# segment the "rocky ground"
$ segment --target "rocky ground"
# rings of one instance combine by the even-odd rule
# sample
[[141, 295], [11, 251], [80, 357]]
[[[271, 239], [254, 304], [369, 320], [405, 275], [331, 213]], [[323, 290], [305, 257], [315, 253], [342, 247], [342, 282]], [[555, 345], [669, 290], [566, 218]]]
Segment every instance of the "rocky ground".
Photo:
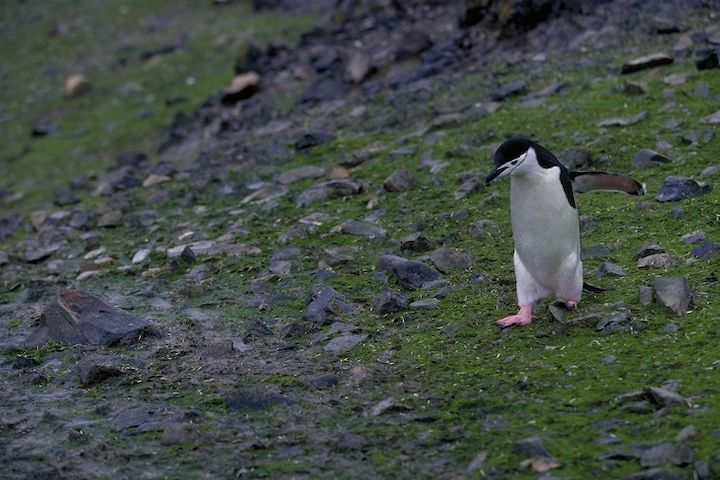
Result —
[[[59, 2], [56, 10], [34, 1], [8, 3], [1, 25], [3, 64], [0, 242], [0, 447], [3, 478], [549, 478], [706, 479], [720, 476], [720, 422], [717, 278], [720, 241], [717, 192], [720, 110], [718, 2], [711, 1], [456, 2], [320, 1], [214, 1], [161, 6], [138, 2]], [[515, 311], [507, 182], [483, 186], [494, 147], [513, 134], [531, 137], [552, 150], [572, 169], [628, 173], [648, 187], [644, 198], [605, 193], [579, 195], [586, 280], [606, 290], [584, 296], [579, 311], [567, 311], [547, 299], [530, 327], [499, 330], [493, 321]]]

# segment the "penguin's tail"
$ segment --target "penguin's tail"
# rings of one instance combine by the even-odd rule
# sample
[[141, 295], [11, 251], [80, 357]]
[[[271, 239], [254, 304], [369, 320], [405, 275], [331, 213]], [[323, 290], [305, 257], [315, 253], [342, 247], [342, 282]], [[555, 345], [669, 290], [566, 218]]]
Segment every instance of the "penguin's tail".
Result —
[[590, 293], [596, 294], [597, 293], [601, 293], [607, 291], [607, 289], [602, 288], [591, 285], [585, 282], [583, 282], [583, 288], [582, 286], [583, 291]]

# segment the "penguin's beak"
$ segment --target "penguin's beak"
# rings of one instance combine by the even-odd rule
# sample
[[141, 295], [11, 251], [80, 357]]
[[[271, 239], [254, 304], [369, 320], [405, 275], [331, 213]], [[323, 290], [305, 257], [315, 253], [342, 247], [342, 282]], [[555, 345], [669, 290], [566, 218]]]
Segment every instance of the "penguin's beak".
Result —
[[493, 167], [489, 173], [485, 180], [486, 185], [503, 173], [508, 167], [504, 166], [499, 167], [493, 166]]

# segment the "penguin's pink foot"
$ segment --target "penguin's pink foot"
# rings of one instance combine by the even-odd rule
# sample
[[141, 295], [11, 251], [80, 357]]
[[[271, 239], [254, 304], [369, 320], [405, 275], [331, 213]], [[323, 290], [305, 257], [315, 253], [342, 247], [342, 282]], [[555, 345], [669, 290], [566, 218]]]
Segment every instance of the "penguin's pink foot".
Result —
[[497, 325], [503, 328], [508, 327], [512, 325], [529, 325], [532, 321], [532, 305], [526, 305], [522, 306], [517, 314], [506, 317], [495, 322]]

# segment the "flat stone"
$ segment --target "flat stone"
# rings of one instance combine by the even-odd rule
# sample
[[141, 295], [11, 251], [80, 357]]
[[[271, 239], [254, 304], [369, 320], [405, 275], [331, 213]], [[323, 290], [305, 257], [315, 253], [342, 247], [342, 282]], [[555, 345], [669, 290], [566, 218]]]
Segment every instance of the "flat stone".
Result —
[[665, 253], [664, 249], [658, 245], [654, 243], [647, 243], [640, 248], [635, 254], [635, 258], [640, 259], [651, 255]]
[[441, 273], [422, 262], [410, 260], [397, 256], [389, 254], [385, 254], [380, 256], [376, 262], [375, 269], [379, 272], [384, 272], [397, 280], [399, 284], [406, 288], [412, 289], [421, 287], [426, 283], [441, 278]]
[[134, 427], [138, 432], [145, 432], [158, 431], [163, 429], [166, 419], [166, 415], [161, 414], [160, 407], [140, 405], [127, 407], [120, 410], [111, 417], [109, 421], [110, 429], [115, 432], [121, 432]]
[[339, 180], [333, 180], [314, 185], [310, 187], [298, 195], [296, 202], [297, 207], [303, 207], [313, 203], [321, 201], [331, 197], [347, 196], [359, 194], [363, 189], [362, 184], [349, 179], [343, 179]]
[[592, 161], [592, 155], [590, 151], [582, 148], [577, 148], [572, 148], [566, 149], [558, 153], [558, 160], [567, 168], [572, 170], [575, 169], [588, 167]]
[[704, 178], [717, 175], [720, 170], [717, 166], [713, 165], [712, 165], [703, 169], [703, 171], [698, 175], [702, 178]]
[[135, 265], [140, 264], [146, 262], [149, 257], [151, 253], [151, 249], [139, 249], [134, 255], [131, 261], [131, 263]]
[[688, 406], [688, 403], [686, 399], [676, 392], [660, 387], [648, 387], [645, 392], [654, 403], [661, 407], [669, 407], [677, 405], [682, 406]]
[[694, 456], [694, 450], [688, 444], [675, 444], [665, 442], [654, 446], [642, 453], [640, 460], [641, 466], [646, 468], [650, 467], [654, 467], [665, 464], [672, 464], [680, 466], [685, 466], [692, 463]]
[[57, 244], [53, 244], [48, 246], [35, 248], [31, 248], [27, 249], [24, 253], [24, 257], [26, 262], [31, 264], [40, 263], [47, 259], [61, 247]]
[[627, 274], [623, 268], [619, 265], [611, 262], [605, 261], [601, 266], [599, 270], [599, 276], [602, 277], [607, 275], [614, 276], [626, 276]]
[[647, 112], [643, 111], [633, 116], [627, 117], [616, 117], [604, 119], [597, 123], [597, 127], [622, 127], [631, 126], [641, 122], [647, 117]]
[[664, 179], [663, 184], [657, 194], [655, 199], [660, 202], [678, 201], [683, 199], [701, 196], [711, 190], [710, 184], [700, 183], [687, 177], [673, 176], [669, 176]]
[[296, 150], [305, 150], [313, 147], [331, 142], [337, 137], [330, 132], [320, 131], [311, 131], [303, 133], [296, 141], [294, 145]]
[[374, 223], [353, 219], [349, 219], [342, 224], [340, 228], [343, 233], [353, 235], [362, 236], [371, 240], [384, 240], [387, 236], [387, 231], [379, 225]]
[[330, 324], [338, 315], [345, 313], [354, 313], [356, 309], [343, 295], [327, 285], [318, 284], [313, 286], [307, 296], [306, 303], [305, 318], [312, 323], [320, 325]]
[[473, 266], [475, 262], [474, 256], [469, 252], [454, 248], [448, 247], [440, 247], [429, 254], [430, 258], [440, 272], [445, 273], [452, 271], [464, 270]]
[[532, 457], [539, 456], [541, 457], [552, 458], [552, 456], [544, 445], [544, 439], [536, 436], [537, 437], [531, 437], [515, 441], [512, 446], [513, 451], [517, 453]]
[[697, 435], [697, 429], [693, 425], [689, 425], [684, 427], [676, 434], [675, 441], [678, 442], [684, 442]]
[[284, 171], [275, 177], [275, 180], [279, 183], [289, 185], [308, 178], [321, 178], [325, 173], [325, 169], [321, 167], [313, 165], [309, 165]]
[[641, 83], [637, 82], [628, 81], [626, 80], [623, 84], [623, 92], [628, 95], [642, 95], [647, 93], [647, 86]]
[[357, 251], [357, 248], [346, 247], [330, 247], [323, 250], [318, 257], [317, 262], [318, 269], [323, 269], [345, 264], [350, 262], [355, 258], [354, 256]]
[[397, 169], [384, 181], [383, 186], [389, 192], [397, 192], [410, 190], [416, 187], [417, 181], [413, 174], [408, 169]]
[[701, 129], [689, 131], [689, 132], [682, 136], [681, 140], [684, 144], [689, 146], [693, 148], [697, 148], [701, 146], [709, 143], [713, 140], [715, 135], [712, 129], [706, 128], [708, 129]]
[[142, 186], [145, 188], [150, 188], [172, 180], [171, 176], [155, 174], [151, 174], [143, 181]]
[[628, 312], [624, 311], [602, 318], [596, 325], [595, 329], [606, 334], [620, 333], [629, 331], [631, 327], [628, 323], [630, 317]]
[[707, 239], [705, 232], [700, 230], [697, 230], [684, 235], [681, 238], [683, 242], [690, 244], [694, 244], [698, 243], [703, 242]]
[[400, 240], [400, 249], [404, 251], [420, 252], [429, 250], [431, 247], [431, 241], [424, 233], [420, 232], [416, 232], [405, 237]]
[[645, 306], [650, 304], [653, 300], [653, 288], [645, 285], [641, 285], [638, 290], [638, 296], [640, 304]]
[[708, 260], [720, 256], [720, 243], [712, 242], [706, 242], [701, 246], [694, 249], [691, 251], [692, 256], [701, 260]]
[[98, 355], [94, 355], [81, 361], [77, 367], [77, 372], [80, 382], [84, 386], [89, 386], [100, 383], [111, 377], [119, 376], [129, 371], [136, 370], [136, 368], [120, 356]]
[[242, 338], [243, 342], [249, 342], [260, 339], [274, 336], [274, 332], [264, 323], [259, 319], [253, 319], [246, 329], [244, 334]]
[[637, 268], [667, 268], [679, 264], [679, 261], [674, 257], [666, 253], [662, 253], [658, 254], [653, 254], [639, 259], [637, 263]]
[[671, 74], [663, 78], [665, 84], [673, 86], [681, 85], [687, 82], [688, 78], [688, 74], [677, 73]]
[[662, 163], [668, 163], [672, 161], [656, 151], [649, 149], [640, 149], [634, 156], [632, 162], [632, 167], [635, 169], [639, 169], [657, 166]]
[[460, 178], [462, 182], [461, 186], [453, 193], [453, 197], [456, 201], [466, 197], [471, 194], [484, 190], [484, 176], [482, 172], [475, 170], [467, 172], [460, 173]]
[[69, 344], [78, 344], [110, 346], [120, 343], [130, 343], [154, 331], [150, 323], [146, 320], [109, 305], [93, 295], [77, 290], [69, 290], [46, 306], [39, 319], [40, 330], [46, 330], [51, 338]]
[[688, 480], [687, 473], [683, 472], [664, 470], [660, 468], [652, 468], [622, 477], [622, 480]]
[[336, 337], [326, 344], [323, 350], [330, 353], [336, 354], [340, 354], [348, 352], [364, 341], [369, 336], [366, 334], [344, 334]]
[[7, 253], [3, 251], [0, 251], [0, 266], [4, 265], [9, 263], [9, 257]]
[[491, 98], [494, 101], [501, 101], [505, 100], [510, 97], [515, 96], [522, 95], [526, 93], [527, 89], [524, 82], [517, 80], [504, 84], [500, 86], [492, 93]]
[[291, 399], [281, 394], [274, 392], [263, 391], [259, 389], [249, 388], [242, 388], [227, 393], [224, 397], [224, 402], [228, 410], [232, 411], [255, 410], [255, 411], [266, 410], [278, 405], [290, 405], [294, 403]]
[[118, 210], [112, 210], [104, 214], [98, 219], [97, 226], [106, 228], [109, 227], [116, 227], [122, 223], [122, 213]]
[[368, 414], [372, 417], [377, 417], [384, 414], [394, 412], [402, 412], [410, 409], [397, 403], [394, 397], [389, 397], [374, 405]]
[[627, 74], [646, 69], [664, 65], [672, 64], [674, 60], [672, 56], [663, 52], [648, 55], [634, 59], [622, 65], [621, 70], [621, 74]]
[[185, 250], [189, 248], [196, 257], [201, 257], [220, 253], [221, 249], [214, 241], [208, 240], [203, 240], [186, 244], [182, 244], [168, 249], [166, 254], [170, 258], [177, 258], [181, 256]]
[[409, 296], [391, 289], [385, 287], [378, 295], [374, 297], [371, 304], [373, 312], [381, 315], [384, 314], [391, 313], [403, 310], [407, 308], [411, 300]]
[[228, 86], [222, 91], [221, 102], [227, 105], [233, 104], [250, 97], [260, 89], [261, 79], [260, 75], [252, 71], [247, 72], [236, 75]]
[[677, 315], [682, 315], [686, 313], [692, 301], [692, 295], [687, 278], [683, 277], [658, 277], [653, 280], [652, 288], [654, 293], [654, 297], [657, 301], [671, 310]]
[[416, 310], [429, 310], [436, 309], [441, 301], [436, 298], [426, 298], [424, 299], [417, 300], [409, 304], [409, 308]]

